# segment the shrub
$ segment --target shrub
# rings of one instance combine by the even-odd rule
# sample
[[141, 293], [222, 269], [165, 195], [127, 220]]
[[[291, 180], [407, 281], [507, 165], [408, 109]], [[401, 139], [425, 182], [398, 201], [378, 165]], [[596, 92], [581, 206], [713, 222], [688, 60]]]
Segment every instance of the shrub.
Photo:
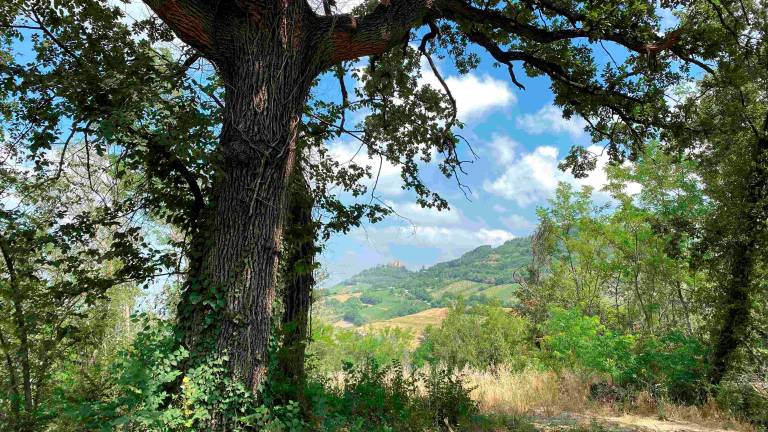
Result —
[[631, 351], [634, 341], [634, 335], [618, 335], [613, 333], [601, 324], [598, 317], [591, 317], [583, 315], [578, 309], [567, 310], [559, 308], [552, 308], [548, 319], [543, 326], [544, 335], [542, 345], [545, 357], [551, 365], [557, 368], [576, 366], [598, 372], [608, 374], [617, 379], [624, 377], [633, 366], [634, 358]]
[[530, 348], [527, 338], [529, 324], [524, 318], [514, 315], [499, 307], [489, 306], [479, 306], [469, 309], [459, 302], [450, 312], [439, 328], [427, 328], [422, 346], [414, 353], [414, 361], [418, 365], [428, 362], [435, 364], [439, 363], [458, 368], [469, 366], [483, 370], [503, 364], [510, 366], [514, 369], [520, 369], [528, 363]]
[[343, 320], [344, 320], [354, 325], [359, 326], [365, 324], [365, 320], [358, 309], [351, 309], [344, 312], [342, 316]]
[[[403, 369], [398, 362], [383, 367], [369, 359], [357, 365], [346, 363], [343, 369], [344, 381], [339, 387], [324, 386], [325, 394], [315, 396], [315, 403], [319, 406], [315, 410], [321, 418], [325, 430], [374, 431], [406, 431], [445, 430], [468, 424], [477, 412], [477, 408], [469, 395], [470, 391], [464, 386], [463, 378], [444, 370], [435, 370], [428, 373], [420, 371], [410, 372]], [[420, 386], [424, 388], [423, 395], [419, 390]]]
[[372, 305], [380, 304], [383, 301], [380, 295], [368, 293], [364, 293], [360, 296], [360, 300], [363, 304]]
[[401, 360], [408, 349], [413, 337], [410, 333], [405, 330], [397, 328], [389, 328], [373, 331], [363, 336], [352, 330], [335, 328], [327, 324], [314, 324], [312, 331], [312, 342], [308, 345], [309, 364], [315, 373], [323, 375], [338, 371], [344, 363], [351, 363], [358, 364], [368, 359], [373, 359], [378, 365], [386, 365]]
[[[182, 376], [181, 364], [188, 359], [187, 351], [178, 345], [170, 323], [157, 320], [144, 320], [144, 329], [138, 333], [132, 346], [119, 354], [111, 366], [113, 373], [107, 389], [99, 393], [74, 399], [65, 394], [60, 395], [59, 415], [67, 419], [66, 423], [76, 425], [75, 430], [135, 430], [159, 432], [202, 430], [213, 417], [226, 419], [228, 430], [235, 432], [248, 430], [301, 431], [305, 428], [298, 405], [294, 402], [281, 406], [261, 406], [251, 391], [228, 376], [227, 355], [200, 361]], [[173, 396], [169, 389], [179, 385], [181, 396]]]
[[584, 316], [578, 309], [568, 310], [553, 308], [548, 319], [543, 326], [543, 357], [555, 368], [576, 366], [587, 370], [610, 375], [616, 384], [626, 387], [648, 390], [656, 396], [664, 396], [676, 401], [690, 403], [703, 401], [707, 388], [705, 384], [707, 350], [700, 340], [684, 336], [681, 332], [672, 332], [658, 336], [649, 335], [641, 336], [615, 334], [602, 325], [597, 317]]
[[743, 380], [739, 381], [728, 381], [721, 384], [716, 397], [718, 404], [731, 414], [737, 417], [748, 421], [765, 429], [768, 429], [768, 390], [765, 386], [766, 383], [755, 380]]
[[686, 336], [679, 332], [674, 331], [657, 337], [653, 336], [638, 338], [634, 349], [636, 356], [633, 369], [629, 369], [622, 378], [624, 382], [636, 382], [647, 387], [658, 387], [663, 389], [668, 397], [674, 401], [691, 403], [703, 402], [706, 397], [708, 388], [706, 381], [708, 351], [701, 341]]

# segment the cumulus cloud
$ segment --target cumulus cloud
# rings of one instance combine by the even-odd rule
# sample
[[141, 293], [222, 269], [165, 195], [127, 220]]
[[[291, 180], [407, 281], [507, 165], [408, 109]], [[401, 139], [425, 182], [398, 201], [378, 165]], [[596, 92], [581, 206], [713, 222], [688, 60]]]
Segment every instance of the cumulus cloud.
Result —
[[537, 223], [522, 216], [515, 214], [508, 216], [501, 219], [505, 226], [512, 232], [517, 235], [523, 236], [531, 234], [535, 230]]
[[507, 164], [514, 161], [515, 151], [520, 145], [513, 139], [504, 135], [494, 135], [489, 145], [495, 161], [500, 164]]
[[[377, 195], [382, 195], [386, 197], [393, 197], [402, 195], [404, 191], [402, 187], [401, 169], [388, 161], [370, 158], [365, 145], [361, 148], [359, 143], [345, 142], [336, 141], [328, 145], [329, 155], [336, 161], [342, 164], [348, 164], [352, 161], [357, 164], [363, 166], [369, 166], [374, 178], [366, 179], [362, 182], [371, 190], [375, 183]], [[378, 183], [376, 183], [376, 177], [378, 172]]]
[[557, 168], [558, 160], [558, 151], [555, 147], [547, 146], [539, 146], [532, 152], [523, 154], [505, 166], [505, 171], [497, 178], [493, 180], [484, 180], [483, 189], [488, 192], [506, 199], [513, 200], [520, 206], [526, 206], [547, 199], [555, 189], [559, 181], [563, 180], [566, 175]]
[[[497, 178], [484, 181], [483, 190], [506, 199], [515, 201], [521, 207], [543, 203], [554, 195], [555, 190], [559, 182], [568, 182], [578, 187], [583, 186], [592, 186], [595, 191], [599, 191], [607, 184], [608, 180], [604, 169], [608, 161], [608, 156], [602, 152], [602, 148], [598, 146], [591, 146], [586, 149], [598, 155], [597, 165], [587, 178], [575, 179], [570, 173], [561, 171], [558, 167], [560, 161], [558, 148], [550, 146], [539, 146], [531, 152], [518, 155], [510, 163], [500, 164], [504, 170]], [[607, 200], [607, 195], [599, 198]], [[636, 190], [630, 187], [628, 192]]]
[[569, 119], [564, 119], [560, 109], [552, 105], [545, 105], [535, 113], [529, 114], [525, 114], [516, 119], [516, 126], [533, 135], [550, 134], [567, 134], [573, 137], [578, 137], [585, 133], [584, 130], [586, 123], [582, 118], [575, 116]]
[[[507, 81], [496, 79], [486, 74], [480, 76], [471, 73], [466, 75], [445, 77], [445, 81], [456, 101], [458, 115], [460, 119], [464, 120], [481, 116], [495, 109], [504, 108], [515, 104], [517, 100]], [[443, 92], [443, 88], [439, 81], [428, 66], [422, 66], [422, 84], [427, 84], [436, 89]]]

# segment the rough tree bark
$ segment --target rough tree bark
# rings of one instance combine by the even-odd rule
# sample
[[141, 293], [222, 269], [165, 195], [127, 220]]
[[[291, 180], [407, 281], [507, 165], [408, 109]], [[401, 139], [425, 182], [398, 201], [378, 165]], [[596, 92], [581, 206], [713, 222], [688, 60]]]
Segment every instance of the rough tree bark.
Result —
[[[710, 376], [711, 383], [716, 385], [720, 383], [728, 371], [728, 366], [734, 363], [733, 357], [739, 349], [744, 347], [747, 342], [753, 308], [752, 295], [755, 290], [755, 268], [757, 264], [757, 256], [760, 252], [757, 240], [760, 231], [765, 230], [761, 226], [765, 221], [760, 219], [765, 211], [768, 189], [768, 138], [756, 139], [751, 154], [751, 168], [748, 173], [744, 200], [738, 207], [740, 213], [739, 224], [740, 233], [729, 251], [727, 280], [723, 287], [723, 320], [715, 339], [712, 370]], [[768, 129], [768, 116], [765, 124]]]
[[[147, 4], [187, 43], [195, 48], [216, 66], [225, 86], [224, 121], [218, 150], [217, 171], [209, 206], [201, 215], [201, 227], [191, 257], [191, 276], [180, 307], [180, 319], [185, 330], [184, 339], [195, 356], [227, 354], [232, 375], [255, 391], [266, 372], [266, 361], [282, 232], [287, 183], [295, 162], [297, 128], [312, 81], [323, 70], [343, 60], [382, 52], [402, 40], [410, 22], [422, 18], [425, 8], [423, 2], [402, 2], [408, 7], [379, 9], [365, 21], [346, 16], [319, 17], [304, 1], [284, 0], [263, 2], [242, 0], [211, 2], [200, 0], [147, 0]], [[296, 305], [298, 312], [306, 306]]]
[[312, 217], [314, 202], [310, 185], [300, 170], [296, 170], [291, 178], [287, 208], [284, 261], [282, 265], [283, 271], [283, 286], [282, 301], [283, 305], [282, 326], [282, 344], [278, 356], [278, 368], [281, 375], [289, 385], [287, 399], [304, 402], [302, 389], [305, 381], [305, 351], [309, 336], [309, 316], [311, 305], [311, 295], [315, 282], [313, 273], [315, 256], [317, 252], [316, 239], [316, 224]]

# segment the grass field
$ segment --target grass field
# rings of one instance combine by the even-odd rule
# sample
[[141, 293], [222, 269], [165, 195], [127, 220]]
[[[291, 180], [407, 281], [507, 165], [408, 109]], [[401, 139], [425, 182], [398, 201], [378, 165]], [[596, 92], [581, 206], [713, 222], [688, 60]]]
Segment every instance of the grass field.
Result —
[[421, 335], [428, 326], [439, 326], [448, 314], [449, 308], [432, 308], [414, 314], [371, 323], [363, 326], [363, 331], [367, 331], [391, 327], [398, 327], [410, 331], [414, 336], [414, 344], [417, 344]]
[[518, 289], [518, 284], [503, 284], [489, 287], [480, 292], [490, 298], [498, 299], [510, 303], [517, 303], [517, 299], [515, 298], [515, 294]]
[[477, 282], [462, 280], [464, 281], [457, 281], [449, 284], [438, 290], [433, 293], [433, 297], [438, 298], [446, 294], [460, 295], [467, 297], [480, 291], [488, 287], [490, 285]]
[[333, 299], [337, 300], [341, 302], [345, 302], [351, 298], [355, 297], [359, 298], [362, 294], [362, 292], [356, 292], [352, 293], [346, 293], [338, 294], [327, 296], [328, 299]]

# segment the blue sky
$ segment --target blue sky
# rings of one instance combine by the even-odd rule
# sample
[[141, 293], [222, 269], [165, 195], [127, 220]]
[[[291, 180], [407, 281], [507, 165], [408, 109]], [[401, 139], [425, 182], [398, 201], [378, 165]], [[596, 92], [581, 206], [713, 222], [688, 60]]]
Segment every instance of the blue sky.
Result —
[[[553, 98], [548, 78], [527, 78], [518, 64], [518, 77], [527, 90], [517, 89], [511, 82], [505, 68], [495, 68], [489, 56], [478, 48], [482, 61], [477, 69], [466, 75], [458, 75], [448, 59], [437, 63], [457, 102], [459, 118], [466, 126], [460, 133], [470, 142], [479, 158], [465, 167], [467, 174], [460, 180], [472, 190], [468, 199], [454, 181], [445, 179], [434, 167], [422, 167], [422, 175], [427, 185], [448, 200], [451, 209], [440, 212], [419, 207], [412, 192], [402, 190], [399, 167], [384, 164], [377, 187], [377, 194], [403, 217], [393, 216], [377, 224], [367, 224], [344, 235], [336, 235], [327, 242], [319, 260], [328, 277], [322, 284], [327, 286], [341, 281], [364, 269], [397, 259], [413, 270], [456, 257], [481, 245], [498, 245], [509, 239], [528, 235], [536, 228], [536, 207], [546, 206], [559, 181], [592, 186], [598, 191], [606, 182], [603, 168], [607, 157], [599, 157], [597, 169], [587, 178], [578, 180], [556, 168], [571, 146], [578, 144], [589, 146], [591, 142], [581, 119], [563, 119], [559, 108], [552, 105]], [[128, 23], [152, 13], [141, 1], [111, 0], [123, 9]], [[347, 161], [357, 150], [359, 144], [343, 138], [327, 144], [339, 161]], [[335, 78], [326, 76], [320, 83], [320, 93], [337, 94]], [[423, 83], [442, 88], [423, 61]], [[663, 18], [662, 29], [674, 26], [676, 19], [667, 11], [659, 10]], [[339, 11], [346, 12], [360, 0], [338, 0]], [[607, 43], [607, 48], [616, 60], [623, 61], [623, 51]], [[598, 63], [610, 60], [601, 47], [594, 50]], [[362, 151], [354, 160], [360, 164], [370, 162]], [[180, 52], [178, 41], [168, 47]], [[601, 147], [591, 147], [594, 152], [601, 152]], [[375, 172], [379, 165], [371, 163]]]
[[[599, 156], [597, 167], [588, 178], [576, 180], [568, 173], [561, 172], [557, 167], [572, 145], [584, 145], [597, 154], [602, 154], [602, 147], [593, 145], [581, 118], [563, 119], [561, 110], [552, 104], [553, 98], [548, 77], [528, 78], [520, 66], [516, 67], [518, 78], [527, 89], [519, 90], [511, 82], [505, 68], [494, 68], [492, 59], [482, 49], [475, 49], [482, 59], [480, 66], [469, 75], [459, 76], [449, 60], [439, 62], [438, 67], [457, 101], [459, 117], [465, 125], [462, 135], [468, 139], [479, 157], [473, 164], [465, 167], [467, 174], [461, 181], [472, 190], [469, 201], [453, 180], [447, 180], [434, 170], [424, 169], [426, 184], [449, 200], [451, 210], [440, 212], [417, 207], [414, 193], [402, 191], [398, 168], [385, 165], [376, 192], [406, 219], [394, 216], [377, 224], [368, 224], [345, 235], [336, 235], [325, 246], [319, 261], [328, 277], [321, 285], [330, 286], [370, 267], [397, 259], [413, 270], [457, 257], [481, 245], [498, 245], [509, 239], [529, 235], [537, 225], [536, 208], [547, 205], [559, 181], [569, 182], [577, 186], [589, 185], [595, 189], [595, 200], [607, 203], [608, 195], [599, 191], [607, 181], [603, 170], [608, 156]], [[611, 43], [592, 45], [598, 67], [611, 60], [624, 61], [627, 51]], [[328, 144], [340, 156], [339, 161], [355, 153], [357, 144], [342, 141]], [[677, 25], [678, 20], [671, 11], [658, 7], [662, 32]], [[442, 89], [423, 61], [424, 80], [438, 89]], [[361, 0], [338, 0], [337, 4], [342, 12], [348, 11]], [[320, 86], [336, 87], [332, 79]], [[365, 161], [366, 155], [361, 155], [358, 163]]]
[[[479, 158], [474, 163], [465, 167], [467, 174], [461, 181], [472, 189], [468, 199], [454, 181], [443, 178], [436, 170], [425, 166], [424, 177], [427, 185], [447, 199], [451, 207], [450, 212], [419, 208], [411, 191], [402, 191], [398, 168], [385, 164], [376, 192], [403, 217], [393, 216], [378, 224], [368, 224], [345, 235], [336, 235], [326, 245], [320, 261], [329, 278], [323, 284], [328, 286], [351, 276], [363, 269], [397, 259], [413, 270], [456, 257], [478, 246], [488, 244], [496, 246], [509, 239], [530, 234], [536, 226], [536, 207], [547, 205], [559, 181], [571, 182], [577, 185], [590, 185], [598, 189], [606, 182], [602, 168], [606, 158], [601, 158], [598, 168], [589, 178], [578, 180], [558, 170], [557, 165], [574, 143], [589, 146], [591, 142], [582, 119], [563, 119], [559, 108], [552, 105], [553, 96], [546, 78], [518, 77], [527, 90], [519, 90], [511, 83], [505, 69], [493, 67], [488, 55], [481, 55], [483, 59], [479, 68], [467, 75], [457, 75], [449, 60], [440, 62], [439, 67], [457, 101], [459, 117], [466, 124], [462, 134], [468, 139]], [[342, 139], [328, 145], [340, 161], [348, 160], [358, 148], [358, 144]], [[423, 67], [424, 81], [440, 89], [428, 67]], [[368, 163], [367, 155], [361, 154], [355, 159], [357, 163]], [[375, 171], [379, 165], [371, 163]]]

